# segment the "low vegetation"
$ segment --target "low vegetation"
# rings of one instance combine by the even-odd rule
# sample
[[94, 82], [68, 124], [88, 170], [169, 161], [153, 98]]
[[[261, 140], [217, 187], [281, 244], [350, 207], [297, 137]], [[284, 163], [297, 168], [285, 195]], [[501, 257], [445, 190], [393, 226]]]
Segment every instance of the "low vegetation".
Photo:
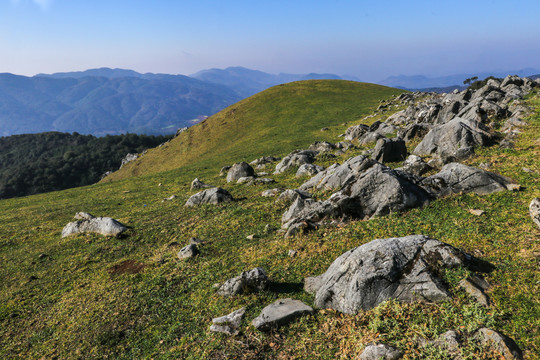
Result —
[[[289, 173], [272, 176], [278, 184], [250, 186], [228, 183], [218, 175], [221, 166], [266, 155], [284, 156], [295, 147], [304, 147], [314, 140], [337, 140], [336, 135], [365, 116], [370, 106], [362, 105], [339, 112], [328, 103], [320, 108], [306, 99], [305, 126], [298, 130], [293, 118], [270, 113], [267, 121], [291, 122], [290, 131], [250, 136], [251, 131], [260, 130], [246, 118], [236, 129], [233, 125], [249, 100], [226, 110], [230, 117], [217, 116], [169, 143], [168, 150], [156, 149], [149, 152], [155, 164], [140, 162], [139, 177], [127, 177], [138, 172], [135, 167], [115, 175], [121, 180], [0, 202], [0, 359], [20, 358], [209, 359], [244, 358], [347, 359], [357, 357], [368, 342], [381, 341], [400, 347], [408, 359], [451, 359], [450, 355], [435, 347], [420, 351], [413, 339], [421, 336], [431, 339], [452, 328], [465, 336], [486, 325], [514, 338], [530, 359], [540, 358], [539, 243], [540, 231], [529, 218], [527, 207], [531, 199], [540, 195], [539, 175], [540, 98], [535, 95], [526, 100], [536, 111], [512, 149], [488, 148], [477, 150], [477, 156], [467, 162], [475, 166], [490, 161], [493, 171], [513, 178], [523, 189], [516, 192], [507, 191], [484, 196], [469, 194], [436, 200], [426, 207], [367, 221], [354, 221], [345, 226], [329, 227], [291, 238], [264, 229], [267, 224], [277, 227], [287, 206], [259, 196], [262, 190], [273, 187], [294, 188], [304, 181]], [[301, 289], [304, 277], [321, 274], [336, 257], [352, 248], [378, 238], [396, 237], [423, 233], [494, 263], [497, 269], [486, 277], [493, 286], [488, 293], [494, 305], [484, 309], [456, 286], [466, 274], [454, 271], [443, 274], [454, 295], [452, 300], [437, 304], [403, 304], [389, 300], [373, 310], [347, 316], [325, 308], [277, 331], [265, 335], [248, 324], [262, 308], [280, 297], [291, 297], [312, 304], [313, 298]], [[113, 217], [133, 228], [119, 239], [87, 234], [60, 239], [60, 231], [78, 210]], [[225, 298], [218, 296], [213, 286], [256, 266], [265, 268], [273, 285], [262, 293]], [[187, 208], [183, 206], [190, 194], [189, 185], [195, 176], [212, 185], [224, 186], [237, 199], [234, 203]], [[244, 306], [248, 307], [239, 337], [208, 332], [211, 320]], [[196, 258], [179, 261], [175, 255], [192, 235], [208, 241]], [[465, 359], [493, 359], [497, 355], [470, 341], [463, 349]], [[209, 137], [187, 147], [180, 146], [205, 129]], [[174, 166], [157, 164], [178, 151]], [[218, 143], [223, 132], [233, 141], [226, 145]], [[232, 136], [242, 128], [250, 141]], [[479, 217], [468, 212], [472, 208], [486, 211]], [[201, 163], [176, 168], [198, 157]], [[161, 202], [173, 193], [179, 196], [173, 201]], [[356, 154], [348, 151], [338, 162]], [[295, 257], [287, 256], [290, 249], [298, 250]], [[327, 133], [319, 130], [324, 126], [331, 128]], [[275, 144], [264, 139], [282, 139]], [[319, 88], [330, 84], [315, 82]], [[271, 112], [271, 105], [260, 112]]]

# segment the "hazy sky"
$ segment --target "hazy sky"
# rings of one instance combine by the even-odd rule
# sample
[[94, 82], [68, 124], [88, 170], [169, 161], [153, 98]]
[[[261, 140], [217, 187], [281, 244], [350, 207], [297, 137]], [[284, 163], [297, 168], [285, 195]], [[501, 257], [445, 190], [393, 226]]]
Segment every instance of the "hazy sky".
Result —
[[378, 81], [390, 75], [407, 74], [446, 75], [455, 73], [521, 69], [528, 67], [540, 68], [540, 0], [534, 0], [442, 0], [395, 0], [368, 1], [358, 0], [144, 0], [0, 0], [0, 71], [25, 75], [80, 70], [98, 67], [128, 68], [141, 72], [156, 72], [187, 74], [213, 67], [243, 66], [273, 73], [284, 72], [295, 73], [322, 72], [353, 75], [367, 81]]

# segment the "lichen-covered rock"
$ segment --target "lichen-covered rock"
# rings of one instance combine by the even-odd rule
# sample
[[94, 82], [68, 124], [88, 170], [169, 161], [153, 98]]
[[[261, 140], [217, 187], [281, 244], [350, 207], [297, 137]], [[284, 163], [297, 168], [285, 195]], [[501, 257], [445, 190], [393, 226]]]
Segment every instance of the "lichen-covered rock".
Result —
[[232, 195], [227, 191], [221, 188], [217, 187], [216, 188], [212, 188], [202, 191], [191, 196], [186, 202], [185, 206], [196, 206], [206, 204], [218, 204], [224, 202], [228, 202], [233, 201]]
[[264, 331], [269, 331], [271, 330], [287, 324], [297, 318], [307, 314], [313, 313], [313, 309], [301, 301], [288, 298], [286, 299], [280, 299], [269, 305], [264, 308], [259, 316], [252, 321], [252, 325], [259, 330]]
[[389, 299], [394, 299], [405, 302], [410, 302], [419, 300], [440, 301], [447, 299], [449, 294], [444, 283], [437, 275], [442, 268], [464, 267], [474, 271], [488, 271], [492, 269], [490, 265], [449, 245], [423, 235], [413, 235], [400, 238], [378, 239], [348, 251], [336, 259], [324, 274], [306, 281], [315, 295], [315, 305], [321, 308], [330, 308], [346, 313], [353, 314], [362, 309], [370, 309]]
[[512, 180], [497, 174], [458, 163], [449, 163], [443, 167], [439, 173], [428, 177], [422, 180], [422, 186], [438, 196], [444, 196], [455, 193], [464, 193], [473, 192], [480, 195], [488, 194], [494, 192], [507, 190], [508, 186], [512, 184]]
[[455, 156], [457, 151], [461, 148], [479, 146], [485, 146], [491, 143], [493, 138], [487, 127], [478, 121], [457, 117], [444, 124], [434, 126], [427, 134], [424, 138], [413, 151], [413, 154], [420, 156], [437, 155], [443, 158]]
[[95, 217], [88, 213], [80, 212], [75, 215], [77, 221], [68, 223], [62, 230], [62, 238], [68, 236], [81, 233], [96, 233], [107, 236], [117, 236], [129, 229], [128, 227], [116, 220], [109, 217]]

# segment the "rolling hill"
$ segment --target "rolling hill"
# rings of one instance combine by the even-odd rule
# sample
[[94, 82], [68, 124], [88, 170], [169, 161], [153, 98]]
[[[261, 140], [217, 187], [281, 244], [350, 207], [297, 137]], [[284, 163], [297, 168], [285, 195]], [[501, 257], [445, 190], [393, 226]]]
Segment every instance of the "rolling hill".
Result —
[[[371, 84], [340, 80], [310, 80], [279, 85], [236, 103], [184, 132], [163, 147], [151, 150], [137, 161], [124, 167], [122, 171], [116, 172], [103, 180], [110, 181], [138, 175], [170, 170], [186, 166], [208, 167], [229, 165], [237, 161], [250, 161], [258, 157], [267, 155], [282, 156], [295, 149], [304, 147], [316, 140], [335, 137], [343, 130], [343, 123], [358, 121], [371, 111], [375, 109], [381, 99], [401, 93], [401, 90]], [[322, 127], [328, 127], [330, 131], [322, 132]]]
[[[537, 298], [539, 278], [538, 261], [540, 232], [526, 211], [531, 198], [540, 196], [538, 139], [540, 135], [540, 99], [536, 93], [521, 101], [534, 110], [510, 149], [496, 146], [479, 149], [468, 165], [490, 164], [492, 170], [514, 179], [521, 187], [521, 191], [504, 191], [488, 195], [460, 194], [432, 201], [429, 205], [364, 221], [340, 222], [285, 239], [278, 230], [288, 205], [260, 195], [263, 190], [274, 188], [295, 189], [306, 180], [289, 172], [272, 176], [277, 183], [266, 185], [229, 184], [219, 173], [221, 166], [266, 155], [282, 156], [296, 148], [304, 148], [315, 140], [338, 141], [348, 126], [392, 115], [393, 110], [362, 121], [380, 102], [402, 91], [381, 86], [340, 81], [305, 81], [274, 87], [232, 106], [192, 128], [160, 148], [149, 151], [136, 166], [117, 173], [110, 181], [84, 187], [0, 201], [0, 358], [47, 359], [231, 359], [357, 359], [368, 343], [383, 342], [404, 350], [405, 358], [446, 359], [456, 358], [437, 346], [418, 347], [417, 338], [435, 339], [452, 328], [465, 338], [483, 326], [493, 328], [515, 339], [530, 360], [540, 356], [540, 305]], [[325, 308], [268, 334], [257, 330], [250, 323], [264, 307], [280, 298], [294, 298], [313, 305], [314, 297], [303, 290], [304, 277], [322, 274], [340, 254], [376, 239], [410, 235], [425, 234], [464, 250], [494, 264], [496, 269], [485, 277], [493, 287], [488, 291], [492, 306], [483, 308], [457, 285], [471, 273], [463, 269], [443, 273], [453, 298], [440, 303], [387, 301], [374, 308], [349, 315]], [[89, 234], [61, 238], [62, 228], [80, 211], [114, 218], [131, 227], [122, 237], [111, 237]], [[269, 289], [225, 298], [216, 293], [216, 285], [255, 267], [265, 268], [271, 280]], [[225, 204], [185, 207], [186, 200], [198, 190], [189, 190], [194, 177], [229, 191], [236, 200]], [[209, 331], [213, 319], [243, 307], [247, 310], [237, 337]], [[492, 359], [501, 357], [474, 341], [465, 343], [463, 358]], [[193, 237], [204, 240], [197, 258], [179, 259], [177, 254]], [[361, 146], [335, 158], [319, 158], [316, 163], [326, 166], [359, 154], [367, 148]], [[485, 215], [472, 215], [469, 209], [484, 209]]]

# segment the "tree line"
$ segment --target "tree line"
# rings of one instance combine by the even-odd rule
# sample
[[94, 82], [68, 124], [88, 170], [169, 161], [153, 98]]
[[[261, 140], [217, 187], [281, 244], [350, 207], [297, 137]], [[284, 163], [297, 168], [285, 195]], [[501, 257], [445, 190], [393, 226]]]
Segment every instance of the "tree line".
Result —
[[98, 182], [105, 172], [116, 170], [120, 167], [122, 159], [129, 153], [140, 153], [146, 149], [154, 147], [169, 140], [172, 136], [153, 136], [133, 134], [111, 135], [100, 137], [75, 133], [45, 132], [47, 133], [16, 135], [5, 137], [0, 137], [0, 199], [22, 196], [87, 185]]

